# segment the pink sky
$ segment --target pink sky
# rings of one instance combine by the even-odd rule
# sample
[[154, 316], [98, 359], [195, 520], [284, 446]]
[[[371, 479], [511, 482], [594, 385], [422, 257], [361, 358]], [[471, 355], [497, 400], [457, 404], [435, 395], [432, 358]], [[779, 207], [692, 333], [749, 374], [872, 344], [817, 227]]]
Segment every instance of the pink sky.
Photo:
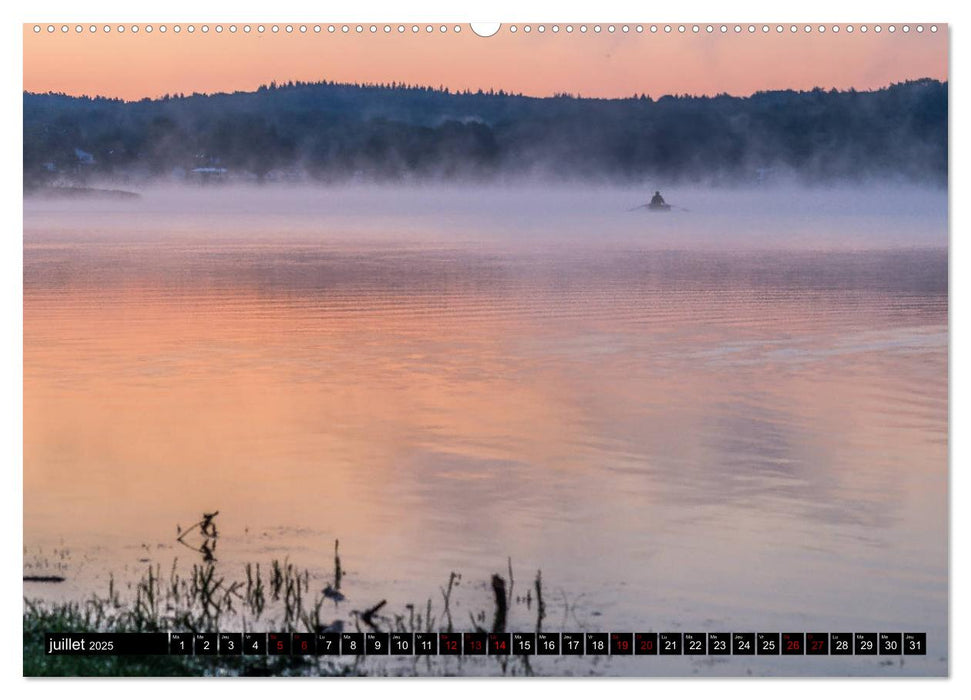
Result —
[[138, 99], [176, 93], [252, 90], [271, 81], [401, 82], [462, 89], [501, 89], [539, 97], [565, 91], [590, 97], [614, 97], [645, 93], [655, 97], [665, 94], [750, 94], [758, 90], [827, 88], [873, 89], [904, 80], [926, 77], [948, 79], [948, 30], [941, 24], [936, 32], [896, 31], [838, 32], [812, 33], [786, 31], [750, 34], [745, 24], [737, 35], [730, 25], [728, 33], [685, 32], [642, 32], [606, 32], [564, 32], [539, 31], [509, 33], [507, 26], [494, 37], [480, 38], [463, 25], [461, 33], [413, 31], [384, 33], [382, 24], [375, 33], [346, 33], [309, 30], [273, 33], [242, 32], [230, 33], [228, 24], [217, 34], [213, 23], [208, 33], [166, 31], [118, 32], [114, 24], [111, 33], [82, 31], [34, 32], [32, 23], [24, 26], [24, 89]]

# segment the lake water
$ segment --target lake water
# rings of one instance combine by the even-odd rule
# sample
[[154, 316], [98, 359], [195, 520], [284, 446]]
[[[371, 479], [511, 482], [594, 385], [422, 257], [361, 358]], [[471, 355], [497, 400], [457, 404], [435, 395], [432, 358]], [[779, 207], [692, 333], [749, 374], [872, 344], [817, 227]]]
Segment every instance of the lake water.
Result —
[[[897, 191], [664, 192], [684, 209], [666, 214], [626, 211], [646, 198], [631, 190], [212, 189], [147, 191], [139, 202], [24, 201], [24, 573], [63, 572], [64, 585], [25, 584], [25, 595], [56, 598], [106, 591], [108, 575], [133, 580], [151, 563], [193, 562], [193, 553], [175, 542], [176, 529], [218, 509], [220, 566], [285, 557], [327, 582], [339, 537], [348, 602], [332, 611], [338, 619], [387, 597], [390, 610], [439, 602], [451, 570], [463, 574], [452, 604], [463, 630], [470, 612], [492, 609], [489, 577], [512, 566], [518, 596], [542, 569], [551, 631], [927, 631], [928, 657], [725, 659], [556, 659], [540, 672], [641, 674], [946, 674], [948, 654], [948, 326], [946, 193]], [[533, 630], [535, 611], [516, 604], [511, 629]]]

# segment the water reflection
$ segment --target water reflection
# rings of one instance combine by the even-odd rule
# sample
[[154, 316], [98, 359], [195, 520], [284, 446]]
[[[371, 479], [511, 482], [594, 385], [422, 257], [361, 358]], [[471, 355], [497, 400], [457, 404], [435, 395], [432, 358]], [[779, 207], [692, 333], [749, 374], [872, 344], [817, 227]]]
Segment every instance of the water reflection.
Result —
[[[240, 559], [265, 550], [299, 552], [309, 566], [329, 567], [327, 543], [339, 536], [355, 577], [393, 583], [392, 603], [424, 599], [452, 569], [482, 580], [508, 556], [587, 597], [586, 612], [606, 627], [710, 620], [756, 623], [785, 619], [795, 596], [802, 612], [824, 622], [850, 615], [876, 626], [946, 629], [946, 602], [947, 259], [945, 250], [836, 253], [690, 253], [574, 246], [540, 254], [478, 245], [324, 246], [305, 242], [53, 241], [41, 238], [25, 244], [25, 540], [29, 546], [71, 537], [83, 549], [121, 531], [129, 542], [160, 542], [182, 514], [220, 509], [223, 533], [255, 533], [221, 543], [221, 556]], [[857, 583], [875, 572], [886, 582], [880, 596]], [[277, 532], [268, 544], [254, 534]]]

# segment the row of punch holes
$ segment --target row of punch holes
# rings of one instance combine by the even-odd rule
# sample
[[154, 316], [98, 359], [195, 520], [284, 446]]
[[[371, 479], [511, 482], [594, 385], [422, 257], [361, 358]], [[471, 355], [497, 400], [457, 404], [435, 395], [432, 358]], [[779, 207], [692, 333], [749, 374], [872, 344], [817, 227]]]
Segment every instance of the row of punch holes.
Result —
[[[192, 34], [198, 31], [204, 34], [214, 31], [217, 35], [226, 31], [232, 34], [240, 32], [245, 34], [254, 33], [319, 33], [398, 34], [462, 33], [462, 25], [402, 25], [377, 24], [285, 25], [207, 25], [142, 25], [88, 25], [50, 25], [33, 25], [33, 33], [82, 33], [113, 32], [120, 33], [185, 32]], [[925, 25], [843, 25], [758, 25], [695, 24], [663, 25], [624, 24], [594, 25], [579, 24], [525, 25], [511, 24], [506, 30], [510, 33], [540, 34], [553, 33], [618, 33], [719, 33], [723, 34], [816, 33], [890, 32], [925, 32]], [[934, 34], [939, 30], [935, 24], [926, 28]], [[490, 35], [479, 31], [473, 25], [472, 32], [482, 36]]]

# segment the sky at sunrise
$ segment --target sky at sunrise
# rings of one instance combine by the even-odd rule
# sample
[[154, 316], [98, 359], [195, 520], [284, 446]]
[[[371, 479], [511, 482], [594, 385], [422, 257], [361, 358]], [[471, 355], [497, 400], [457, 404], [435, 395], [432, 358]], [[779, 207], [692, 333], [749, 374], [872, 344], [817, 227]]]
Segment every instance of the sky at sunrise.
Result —
[[463, 24], [459, 33], [424, 30], [399, 33], [395, 24], [387, 34], [379, 24], [373, 34], [366, 24], [362, 34], [327, 31], [326, 23], [317, 34], [309, 24], [304, 34], [294, 24], [292, 33], [272, 31], [243, 33], [241, 23], [232, 34], [227, 23], [218, 34], [213, 23], [205, 34], [197, 24], [194, 32], [159, 31], [158, 24], [148, 33], [144, 24], [138, 33], [89, 29], [48, 32], [45, 24], [37, 34], [29, 23], [24, 26], [24, 90], [107, 96], [132, 100], [175, 93], [249, 91], [272, 81], [321, 81], [418, 84], [460, 90], [494, 89], [540, 97], [565, 92], [590, 97], [624, 97], [636, 94], [748, 95], [759, 90], [828, 88], [867, 90], [906, 80], [929, 77], [946, 81], [948, 74], [948, 29], [942, 24], [936, 32], [897, 31], [833, 32], [830, 24], [825, 32], [783, 29], [749, 33], [747, 24], [736, 34], [732, 24], [726, 34], [699, 32], [649, 32], [621, 31], [620, 24], [614, 33], [576, 30], [539, 33], [535, 24], [530, 33], [511, 33], [506, 25], [497, 35], [482, 39]]

